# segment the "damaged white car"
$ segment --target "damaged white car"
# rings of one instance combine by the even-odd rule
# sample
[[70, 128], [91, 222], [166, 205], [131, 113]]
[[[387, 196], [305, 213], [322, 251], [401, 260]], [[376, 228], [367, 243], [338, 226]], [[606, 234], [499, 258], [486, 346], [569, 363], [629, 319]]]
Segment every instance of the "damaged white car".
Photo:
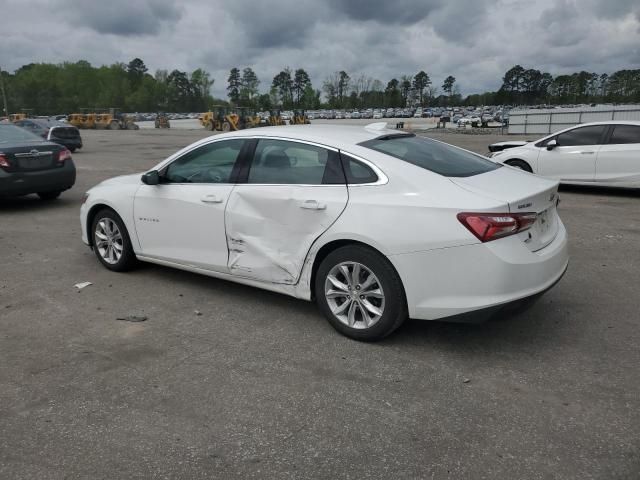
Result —
[[568, 264], [566, 231], [556, 211], [558, 183], [496, 164], [480, 156], [437, 141], [383, 129], [383, 123], [365, 127], [313, 125], [252, 129], [209, 137], [184, 148], [146, 173], [112, 178], [87, 192], [81, 210], [82, 237], [105, 267], [116, 272], [130, 269], [138, 259], [247, 284], [316, 302], [333, 326], [347, 336], [362, 340], [376, 340], [390, 334], [408, 317], [429, 320], [476, 320], [546, 291], [561, 278]]

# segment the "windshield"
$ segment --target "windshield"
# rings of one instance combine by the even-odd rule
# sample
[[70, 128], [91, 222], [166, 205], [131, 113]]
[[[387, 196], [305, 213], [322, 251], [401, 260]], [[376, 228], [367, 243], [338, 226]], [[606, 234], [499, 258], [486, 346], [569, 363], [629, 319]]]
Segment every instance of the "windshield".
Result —
[[0, 144], [13, 143], [30, 142], [34, 142], [36, 141], [41, 142], [44, 140], [42, 138], [22, 128], [9, 124], [0, 124]]
[[427, 138], [404, 134], [397, 135], [388, 135], [360, 143], [361, 146], [389, 155], [438, 174], [449, 177], [467, 177], [489, 172], [501, 166], [479, 155], [474, 154], [453, 146]]

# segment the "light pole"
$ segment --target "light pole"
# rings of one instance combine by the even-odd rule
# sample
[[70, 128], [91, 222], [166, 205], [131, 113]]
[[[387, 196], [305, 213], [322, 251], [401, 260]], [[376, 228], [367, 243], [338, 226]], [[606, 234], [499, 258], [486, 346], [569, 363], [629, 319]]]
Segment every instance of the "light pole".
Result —
[[0, 89], [2, 93], [3, 103], [5, 115], [8, 119], [9, 115], [7, 104], [6, 96], [2, 74], [2, 70], [0, 67]]

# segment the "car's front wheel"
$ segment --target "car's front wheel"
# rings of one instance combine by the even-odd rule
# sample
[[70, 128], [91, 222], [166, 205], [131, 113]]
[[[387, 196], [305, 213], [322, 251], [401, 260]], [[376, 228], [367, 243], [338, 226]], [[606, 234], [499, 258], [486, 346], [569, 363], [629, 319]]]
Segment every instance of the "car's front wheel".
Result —
[[345, 335], [356, 340], [373, 341], [384, 338], [400, 326], [407, 317], [407, 307], [403, 288], [400, 278], [388, 259], [370, 248], [353, 245], [342, 247], [332, 252], [323, 260], [318, 269], [315, 280], [315, 297], [321, 309], [333, 327]]
[[130, 239], [124, 223], [113, 210], [103, 209], [94, 217], [91, 228], [93, 249], [99, 261], [107, 268], [111, 270], [120, 272], [129, 270], [136, 264], [136, 257], [132, 247]]

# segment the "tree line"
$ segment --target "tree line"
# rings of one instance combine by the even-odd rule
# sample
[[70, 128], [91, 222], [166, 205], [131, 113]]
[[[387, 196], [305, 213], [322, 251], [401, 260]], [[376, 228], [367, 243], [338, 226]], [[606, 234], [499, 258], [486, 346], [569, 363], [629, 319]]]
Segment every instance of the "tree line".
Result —
[[174, 112], [205, 111], [214, 101], [210, 93], [214, 80], [204, 69], [197, 69], [190, 73], [177, 70], [158, 70], [152, 76], [141, 59], [135, 58], [127, 64], [117, 63], [107, 66], [95, 67], [83, 60], [74, 63], [68, 62], [60, 64], [33, 63], [21, 67], [12, 74], [2, 71], [2, 78], [6, 94], [9, 113], [30, 110], [39, 115], [48, 115], [77, 112], [87, 109], [93, 111], [98, 109], [117, 108], [125, 111], [151, 112], [160, 110]]
[[302, 68], [293, 69], [286, 67], [275, 75], [265, 91], [260, 89], [261, 82], [251, 67], [231, 69], [227, 78], [227, 100], [213, 98], [210, 92], [215, 80], [202, 68], [191, 72], [158, 70], [152, 76], [141, 59], [135, 58], [127, 64], [119, 62], [109, 66], [95, 67], [83, 60], [74, 63], [50, 64], [42, 63], [25, 65], [12, 74], [1, 72], [10, 112], [28, 109], [38, 114], [51, 114], [77, 112], [84, 108], [99, 109], [114, 107], [127, 111], [150, 112], [154, 111], [193, 112], [206, 111], [216, 104], [251, 107], [260, 110], [304, 108], [358, 109], [381, 107], [483, 105], [516, 105], [593, 103], [604, 102], [623, 103], [640, 102], [640, 70], [621, 70], [608, 75], [584, 71], [556, 76], [538, 70], [515, 65], [504, 74], [501, 87], [496, 91], [462, 97], [455, 77], [449, 75], [439, 87], [434, 85], [428, 73], [422, 70], [414, 75], [403, 75], [385, 82], [366, 75], [351, 76], [345, 71], [334, 72], [326, 77], [318, 88], [314, 88], [309, 74]]

